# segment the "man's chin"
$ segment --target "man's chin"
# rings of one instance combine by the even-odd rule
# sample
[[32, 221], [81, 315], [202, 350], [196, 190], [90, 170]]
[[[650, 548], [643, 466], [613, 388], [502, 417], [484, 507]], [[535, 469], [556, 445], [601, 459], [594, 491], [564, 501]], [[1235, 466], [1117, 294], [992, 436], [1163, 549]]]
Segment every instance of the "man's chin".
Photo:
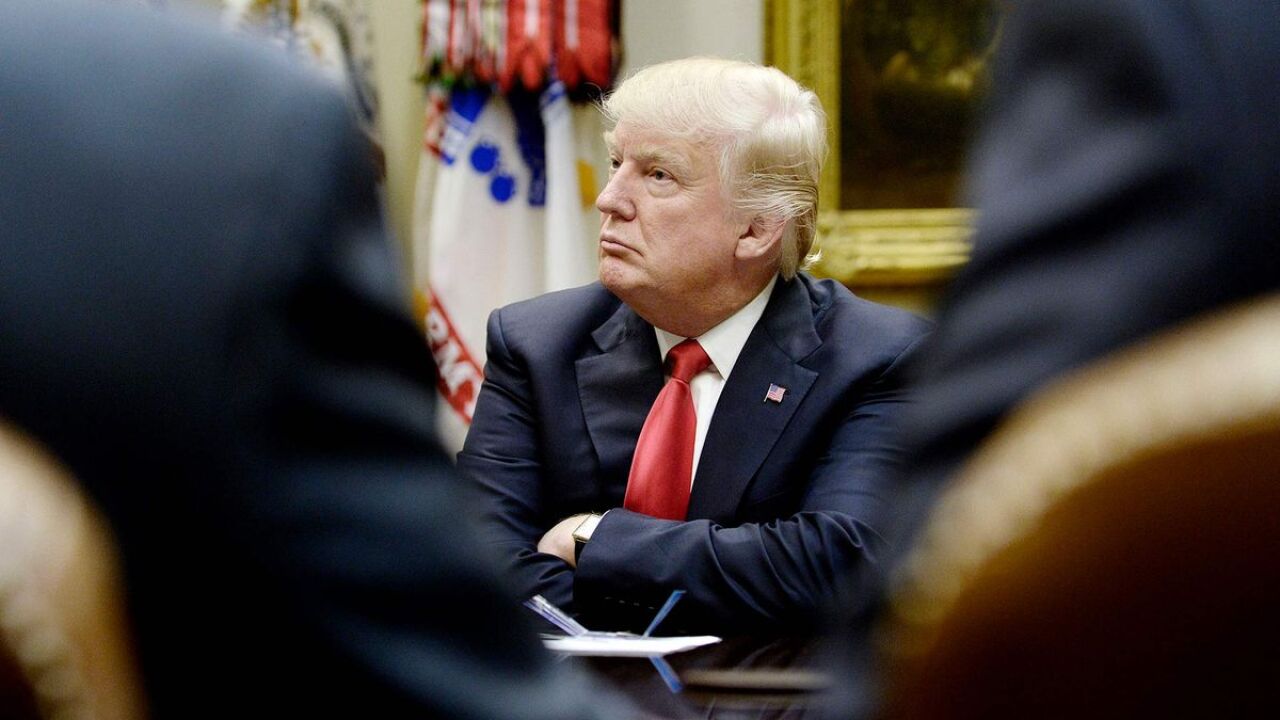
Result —
[[625, 301], [627, 296], [637, 287], [638, 283], [633, 270], [625, 266], [615, 258], [601, 258], [598, 277], [602, 285], [612, 293]]

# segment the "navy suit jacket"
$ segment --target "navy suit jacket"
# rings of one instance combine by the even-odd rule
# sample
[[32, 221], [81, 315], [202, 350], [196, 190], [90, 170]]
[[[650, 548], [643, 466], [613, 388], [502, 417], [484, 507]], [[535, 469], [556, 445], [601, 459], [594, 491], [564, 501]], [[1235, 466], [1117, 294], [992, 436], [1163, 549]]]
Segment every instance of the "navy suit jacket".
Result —
[[[665, 380], [654, 328], [597, 283], [512, 305], [494, 312], [489, 320], [486, 378], [458, 467], [485, 491], [489, 534], [512, 564], [518, 588], [615, 624], [620, 607], [640, 607], [642, 616], [677, 587], [688, 591], [678, 623], [690, 626], [801, 624], [813, 620], [852, 575], [868, 571], [875, 560], [891, 472], [902, 457], [891, 426], [905, 404], [899, 367], [928, 329], [928, 323], [907, 313], [861, 300], [839, 284], [802, 275], [791, 281], [779, 281], [760, 321], [751, 333], [718, 401], [694, 480], [686, 522], [662, 520], [621, 509], [636, 439]], [[575, 513], [609, 511], [582, 553], [576, 572], [560, 559], [536, 551], [537, 540], [556, 522]], [[764, 401], [771, 383], [787, 389], [781, 403]]]

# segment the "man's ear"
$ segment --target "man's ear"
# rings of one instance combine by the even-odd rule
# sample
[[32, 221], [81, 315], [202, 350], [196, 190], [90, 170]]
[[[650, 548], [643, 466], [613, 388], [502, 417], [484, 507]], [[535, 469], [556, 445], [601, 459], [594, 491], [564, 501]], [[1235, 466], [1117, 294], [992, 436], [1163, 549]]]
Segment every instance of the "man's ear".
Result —
[[752, 219], [738, 239], [735, 254], [738, 260], [752, 260], [775, 255], [779, 252], [783, 233], [786, 226], [786, 221], [781, 219], [761, 216]]

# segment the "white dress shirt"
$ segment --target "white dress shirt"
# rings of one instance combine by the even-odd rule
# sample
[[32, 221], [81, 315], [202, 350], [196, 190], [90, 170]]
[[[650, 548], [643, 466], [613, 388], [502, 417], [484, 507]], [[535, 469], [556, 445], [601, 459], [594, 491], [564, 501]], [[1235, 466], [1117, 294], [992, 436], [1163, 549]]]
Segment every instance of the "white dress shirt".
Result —
[[[731, 316], [696, 338], [712, 362], [708, 368], [691, 379], [690, 385], [697, 421], [691, 478], [695, 479], [706, 434], [723, 388], [751, 332], [762, 315], [777, 281], [776, 274], [761, 292], [751, 301]], [[656, 336], [664, 363], [670, 349], [687, 338], [676, 335], [655, 327]]]

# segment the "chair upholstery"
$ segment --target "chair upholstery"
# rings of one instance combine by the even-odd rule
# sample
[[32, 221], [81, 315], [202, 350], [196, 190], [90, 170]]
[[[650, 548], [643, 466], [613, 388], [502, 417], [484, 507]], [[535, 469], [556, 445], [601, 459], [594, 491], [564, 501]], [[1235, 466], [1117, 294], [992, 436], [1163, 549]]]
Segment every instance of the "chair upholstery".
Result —
[[60, 720], [129, 720], [144, 716], [137, 671], [131, 654], [113, 540], [106, 526], [72, 480], [43, 450], [19, 432], [0, 423], [0, 704], [0, 716], [7, 718], [39, 717]]
[[1076, 372], [1025, 402], [971, 460], [947, 490], [894, 581], [891, 602], [877, 637], [882, 660], [885, 717], [907, 718], [1275, 716], [1280, 706], [1280, 330], [1280, 297], [1273, 296], [1176, 329]]

